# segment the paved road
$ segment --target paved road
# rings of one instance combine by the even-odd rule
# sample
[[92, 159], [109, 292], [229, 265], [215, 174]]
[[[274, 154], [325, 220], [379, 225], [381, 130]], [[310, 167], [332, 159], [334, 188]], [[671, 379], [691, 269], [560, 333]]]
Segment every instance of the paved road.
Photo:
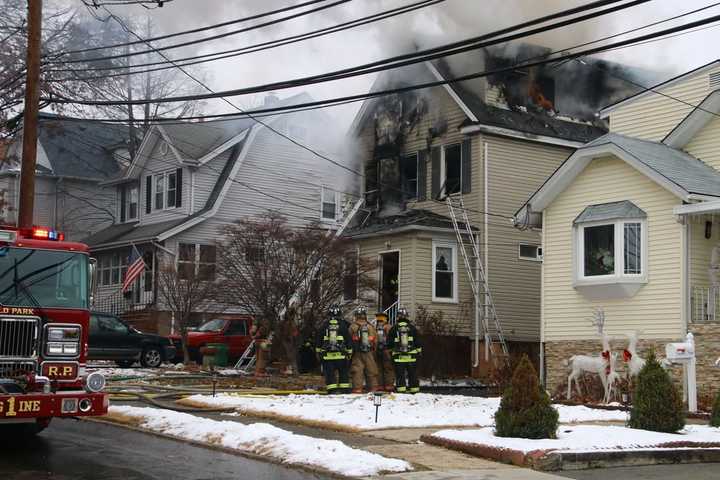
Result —
[[186, 444], [105, 424], [56, 419], [50, 427], [36, 438], [20, 443], [0, 436], [0, 478], [18, 480], [38, 480], [42, 479], [63, 480], [210, 480], [317, 480], [325, 477]]
[[676, 480], [680, 479], [687, 480], [717, 480], [720, 476], [720, 464], [715, 464], [709, 463], [707, 464], [669, 465], [663, 465], [639, 467], [615, 468], [554, 473], [560, 476], [580, 480]]

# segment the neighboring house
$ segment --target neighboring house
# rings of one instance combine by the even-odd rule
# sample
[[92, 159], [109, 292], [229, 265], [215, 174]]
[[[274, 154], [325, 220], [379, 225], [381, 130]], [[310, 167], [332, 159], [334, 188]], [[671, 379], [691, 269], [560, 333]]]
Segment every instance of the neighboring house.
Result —
[[[79, 240], [115, 222], [115, 204], [114, 191], [105, 189], [101, 183], [119, 174], [129, 163], [129, 131], [127, 126], [87, 120], [75, 120], [63, 119], [52, 114], [41, 113], [39, 120], [34, 209], [34, 224], [53, 227], [65, 233], [67, 240]], [[0, 167], [0, 191], [3, 195], [3, 207], [0, 216], [4, 222], [15, 223], [18, 209], [20, 172], [22, 152], [22, 130], [14, 138]]]
[[[373, 307], [393, 314], [398, 306], [404, 306], [414, 318], [419, 308], [430, 313], [440, 313], [459, 337], [465, 337], [464, 350], [469, 358], [471, 339], [484, 334], [474, 318], [486, 314], [482, 299], [476, 306], [445, 198], [448, 194], [463, 201], [472, 227], [477, 235], [481, 258], [502, 330], [512, 352], [536, 352], [540, 333], [540, 266], [543, 258], [539, 233], [512, 229], [511, 218], [519, 205], [579, 146], [602, 135], [604, 130], [588, 121], [565, 117], [554, 105], [573, 105], [572, 115], [593, 109], [581, 91], [559, 86], [566, 74], [549, 69], [520, 72], [468, 82], [457, 83], [365, 101], [351, 130], [359, 147], [365, 175], [366, 209], [347, 236], [355, 241], [360, 256], [378, 260], [379, 287]], [[454, 69], [452, 63], [426, 63], [378, 78], [374, 90], [448, 79], [463, 73]], [[482, 66], [502, 61], [498, 52], [484, 52], [484, 58], [463, 58], [470, 71], [482, 70]], [[604, 99], [630, 93], [609, 87]], [[473, 361], [466, 357], [464, 368]], [[578, 64], [574, 68], [590, 68]]]
[[[210, 278], [216, 278], [217, 245], [222, 238], [222, 228], [241, 218], [266, 216], [269, 211], [276, 211], [285, 216], [292, 227], [318, 222], [328, 228], [337, 228], [342, 215], [341, 186], [350, 185], [346, 172], [278, 134], [283, 133], [298, 142], [316, 147], [332, 136], [332, 123], [323, 113], [315, 111], [265, 117], [261, 120], [275, 131], [246, 117], [206, 122], [176, 122], [155, 125], [148, 131], [133, 162], [122, 176], [109, 182], [115, 189], [118, 207], [116, 223], [84, 240], [99, 263], [100, 278], [97, 308], [140, 321], [144, 329], [167, 333], [171, 324], [170, 315], [162, 304], [157, 288], [157, 274], [161, 262], [177, 262], [180, 271], [190, 267]], [[148, 268], [128, 296], [121, 295], [120, 289], [131, 251], [135, 246], [142, 255]], [[300, 94], [276, 104], [281, 105], [308, 101], [310, 97]], [[212, 311], [198, 315], [198, 320], [221, 313]]]
[[606, 318], [605, 331], [617, 340], [612, 344], [616, 350], [626, 347], [625, 334], [640, 330], [641, 350], [651, 346], [662, 356], [665, 343], [681, 341], [689, 331], [695, 334], [697, 360], [697, 379], [701, 396], [717, 389], [720, 373], [714, 363], [720, 354], [720, 250], [715, 250], [720, 244], [720, 95], [720, 62], [714, 62], [666, 82], [602, 110], [601, 115], [609, 120], [610, 133], [577, 150], [529, 199], [515, 217], [520, 227], [541, 229], [543, 238], [542, 297], [542, 341], [547, 384], [551, 391], [566, 380], [567, 371], [563, 361], [574, 355], [600, 352], [598, 332], [589, 320], [594, 309], [603, 308]]

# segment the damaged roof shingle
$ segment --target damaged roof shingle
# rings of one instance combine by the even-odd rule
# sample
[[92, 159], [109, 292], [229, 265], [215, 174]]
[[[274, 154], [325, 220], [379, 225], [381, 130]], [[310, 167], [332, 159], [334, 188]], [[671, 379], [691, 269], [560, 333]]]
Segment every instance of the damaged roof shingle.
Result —
[[[453, 225], [451, 219], [428, 210], [418, 209], [410, 209], [394, 215], [381, 216], [373, 215], [365, 222], [360, 225], [354, 226], [346, 230], [344, 236], [352, 238], [384, 234], [390, 234], [401, 229], [405, 230], [409, 229], [438, 228], [442, 229], [453, 230]], [[462, 229], [463, 224], [460, 224]]]

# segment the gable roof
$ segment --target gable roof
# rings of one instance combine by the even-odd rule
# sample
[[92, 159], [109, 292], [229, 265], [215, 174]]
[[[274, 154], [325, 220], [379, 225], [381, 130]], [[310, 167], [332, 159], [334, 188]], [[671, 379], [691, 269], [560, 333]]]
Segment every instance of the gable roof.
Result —
[[686, 146], [698, 132], [708, 124], [713, 119], [717, 117], [720, 112], [720, 89], [712, 92], [698, 105], [670, 132], [666, 136], [662, 142], [674, 148], [682, 148]]
[[633, 95], [604, 107], [600, 112], [600, 116], [605, 116], [621, 106], [625, 105], [638, 100], [656, 92], [655, 91], [660, 88], [665, 88], [679, 83], [687, 78], [704, 72], [720, 64], [720, 59], [718, 59], [676, 76], [645, 89]]
[[612, 155], [624, 161], [657, 183], [685, 201], [691, 200], [693, 196], [720, 197], [720, 173], [698, 159], [682, 151], [670, 147], [662, 143], [638, 139], [614, 133], [610, 133], [577, 150], [560, 166], [516, 213], [516, 223], [523, 223], [529, 209], [530, 213], [543, 211], [561, 192], [565, 190], [593, 159], [605, 156]]
[[49, 164], [45, 166], [38, 164], [38, 171], [58, 177], [68, 177], [102, 181], [117, 175], [122, 169], [116, 150], [127, 149], [129, 142], [128, 126], [88, 120], [64, 119], [54, 114], [40, 113], [38, 128], [38, 140], [47, 157]]

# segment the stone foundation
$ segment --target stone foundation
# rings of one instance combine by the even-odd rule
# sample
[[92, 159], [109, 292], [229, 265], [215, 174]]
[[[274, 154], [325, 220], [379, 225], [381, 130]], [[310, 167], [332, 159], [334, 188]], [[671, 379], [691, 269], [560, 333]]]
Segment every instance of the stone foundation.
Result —
[[689, 331], [693, 333], [696, 347], [696, 358], [698, 401], [700, 406], [706, 406], [711, 403], [720, 389], [720, 366], [715, 366], [715, 362], [720, 356], [720, 324], [690, 324]]

